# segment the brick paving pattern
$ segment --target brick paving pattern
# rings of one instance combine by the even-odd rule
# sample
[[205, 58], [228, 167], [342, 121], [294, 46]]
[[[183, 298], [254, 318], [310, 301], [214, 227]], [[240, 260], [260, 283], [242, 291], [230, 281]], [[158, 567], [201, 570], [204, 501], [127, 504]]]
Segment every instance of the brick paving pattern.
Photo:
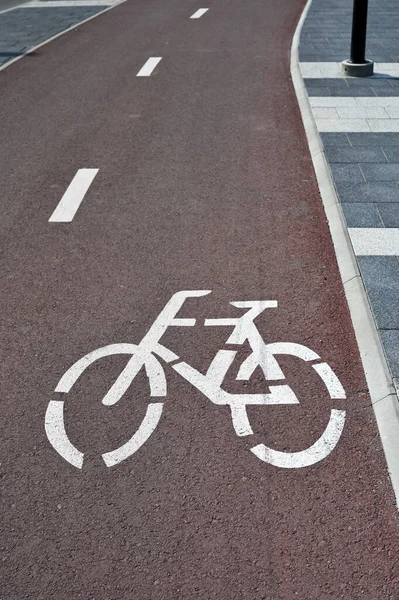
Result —
[[[334, 182], [350, 233], [352, 228], [399, 228], [399, 37], [399, 3], [391, 0], [370, 0], [366, 56], [375, 62], [376, 75], [370, 78], [344, 78], [339, 71], [339, 63], [349, 57], [352, 13], [352, 3], [345, 0], [313, 0], [301, 33], [300, 56], [302, 72], [315, 119], [324, 147]], [[358, 255], [357, 259], [391, 372], [397, 387], [399, 380], [399, 255]]]

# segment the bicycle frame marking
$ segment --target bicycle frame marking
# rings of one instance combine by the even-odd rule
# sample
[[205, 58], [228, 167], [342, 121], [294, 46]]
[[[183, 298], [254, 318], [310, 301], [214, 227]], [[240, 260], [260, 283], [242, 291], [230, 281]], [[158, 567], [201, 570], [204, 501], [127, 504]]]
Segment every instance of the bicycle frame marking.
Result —
[[[171, 367], [208, 398], [214, 405], [229, 405], [234, 429], [238, 436], [253, 435], [246, 409], [248, 405], [291, 405], [300, 403], [291, 387], [285, 384], [269, 385], [270, 394], [232, 394], [223, 390], [221, 385], [236, 355], [236, 350], [218, 350], [205, 375], [179, 359], [175, 353], [159, 342], [169, 326], [188, 327], [195, 325], [196, 319], [180, 318], [176, 316], [187, 298], [201, 297], [209, 294], [211, 290], [180, 291], [173, 295], [138, 345], [126, 343], [112, 344], [89, 353], [73, 364], [61, 378], [55, 389], [57, 393], [68, 393], [76, 381], [93, 362], [111, 355], [126, 354], [131, 356], [123, 370], [102, 400], [103, 405], [111, 406], [121, 399], [140, 370], [144, 367], [149, 381], [151, 397], [163, 398], [167, 396], [167, 383], [163, 367], [159, 359], [168, 364], [175, 362]], [[247, 340], [253, 352], [242, 362], [236, 380], [249, 380], [256, 368], [261, 367], [267, 381], [277, 382], [286, 379], [274, 355], [291, 355], [307, 362], [321, 361], [320, 357], [307, 347], [294, 343], [277, 343], [265, 344], [253, 320], [266, 309], [277, 307], [277, 301], [243, 301], [229, 303], [236, 307], [248, 309], [241, 317], [220, 319], [205, 319], [204, 326], [234, 326], [233, 330], [225, 344], [241, 345]], [[281, 468], [298, 468], [314, 464], [329, 455], [339, 441], [345, 422], [345, 410], [332, 409], [330, 419], [322, 436], [307, 450], [292, 453], [280, 452], [260, 443], [251, 450], [260, 460]], [[69, 440], [64, 423], [64, 400], [50, 400], [45, 417], [45, 431], [52, 446], [67, 462], [79, 469], [83, 468], [84, 456]], [[107, 467], [115, 466], [135, 453], [153, 433], [159, 422], [163, 408], [163, 402], [153, 402], [148, 405], [146, 414], [139, 428], [127, 442], [115, 450], [103, 454], [102, 457]], [[323, 381], [331, 399], [346, 399], [345, 392], [339, 380], [327, 363], [319, 362], [311, 365]]]

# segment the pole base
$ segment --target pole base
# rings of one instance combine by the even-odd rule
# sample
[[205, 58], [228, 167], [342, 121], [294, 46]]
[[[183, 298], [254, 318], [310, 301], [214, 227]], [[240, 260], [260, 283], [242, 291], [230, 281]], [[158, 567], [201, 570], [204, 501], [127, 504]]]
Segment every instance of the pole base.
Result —
[[354, 77], [368, 77], [373, 75], [374, 69], [374, 65], [373, 61], [368, 60], [364, 63], [358, 64], [354, 63], [349, 60], [344, 60], [341, 64], [342, 71], [344, 75]]

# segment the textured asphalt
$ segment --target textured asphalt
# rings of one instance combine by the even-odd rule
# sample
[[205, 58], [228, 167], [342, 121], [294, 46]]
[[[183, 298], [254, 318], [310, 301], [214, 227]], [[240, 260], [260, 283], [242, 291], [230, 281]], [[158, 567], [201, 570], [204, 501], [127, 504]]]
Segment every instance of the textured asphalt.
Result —
[[[1, 323], [2, 361], [0, 420], [2, 485], [1, 600], [93, 599], [314, 600], [396, 600], [399, 596], [399, 540], [397, 511], [291, 81], [288, 49], [304, 0], [286, 2], [222, 0], [197, 22], [188, 18], [199, 7], [193, 0], [127, 2], [42, 48], [33, 61], [23, 59], [0, 73], [2, 140], [0, 146]], [[66, 422], [71, 439], [89, 458], [82, 472], [65, 463], [51, 447], [44, 433], [44, 413], [59, 378], [74, 362], [91, 350], [116, 342], [138, 343], [172, 294], [181, 289], [212, 289], [212, 295], [187, 302], [180, 315], [199, 318], [197, 327], [168, 330], [162, 342], [203, 373], [232, 330], [202, 327], [203, 317], [228, 317], [236, 314], [229, 300], [277, 299], [280, 308], [266, 311], [257, 322], [265, 341], [291, 341], [308, 345], [334, 368], [346, 389], [348, 399], [333, 406], [349, 411], [343, 437], [331, 455], [319, 464], [301, 470], [284, 470], [262, 463], [248, 450], [255, 441], [235, 436], [227, 407], [216, 407], [172, 370], [167, 370], [168, 396], [159, 428], [138, 453], [115, 468], [106, 469], [99, 455], [122, 444], [140, 424], [149, 396], [145, 375], [141, 373], [124, 399], [110, 409], [99, 403], [126, 361], [121, 357], [107, 359], [88, 370], [68, 395]], [[301, 450], [311, 445], [326, 427], [332, 405], [315, 374], [307, 366], [287, 357], [281, 363], [302, 404], [249, 409], [256, 440], [282, 450]], [[98, 167], [100, 171], [71, 224], [47, 223], [50, 216], [78, 168]], [[164, 57], [151, 78], [134, 77], [150, 55]], [[258, 373], [245, 391], [266, 392], [267, 385]], [[226, 388], [240, 393], [243, 384], [227, 379]]]

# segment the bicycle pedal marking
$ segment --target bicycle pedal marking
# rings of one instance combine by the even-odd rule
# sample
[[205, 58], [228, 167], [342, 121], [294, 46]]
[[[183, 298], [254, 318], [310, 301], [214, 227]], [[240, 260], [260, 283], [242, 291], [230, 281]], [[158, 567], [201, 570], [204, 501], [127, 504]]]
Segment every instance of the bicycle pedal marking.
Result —
[[[122, 354], [129, 356], [128, 362], [102, 400], [103, 405], [111, 406], [117, 403], [125, 394], [140, 370], [144, 367], [149, 383], [151, 397], [162, 398], [167, 397], [167, 383], [164, 367], [170, 363], [172, 368], [216, 405], [229, 406], [234, 430], [239, 437], [252, 435], [253, 431], [247, 413], [247, 406], [290, 405], [299, 404], [298, 398], [287, 383], [276, 356], [288, 354], [308, 363], [323, 381], [331, 400], [346, 399], [343, 386], [330, 366], [322, 360], [318, 354], [301, 344], [286, 342], [265, 343], [253, 320], [265, 310], [277, 307], [277, 301], [235, 301], [229, 303], [237, 309], [247, 309], [243, 315], [233, 318], [209, 318], [204, 321], [204, 327], [234, 327], [225, 344], [243, 345], [247, 341], [252, 352], [241, 364], [236, 377], [238, 381], [248, 381], [259, 366], [269, 384], [269, 394], [233, 394], [222, 389], [222, 384], [237, 354], [236, 350], [226, 349], [218, 350], [205, 375], [196, 370], [159, 341], [169, 327], [193, 327], [196, 323], [196, 318], [178, 318], [177, 314], [187, 299], [200, 297], [210, 294], [210, 290], [177, 291], [167, 303], [139, 344], [123, 343], [111, 344], [90, 352], [74, 363], [60, 379], [55, 389], [56, 393], [67, 394], [86, 369], [95, 362], [107, 357]], [[252, 453], [262, 461], [280, 468], [300, 468], [313, 465], [327, 457], [336, 446], [342, 434], [346, 416], [345, 410], [332, 409], [329, 421], [324, 431], [317, 441], [307, 449], [296, 452], [283, 452], [270, 448], [262, 443], [251, 448]], [[82, 469], [85, 455], [73, 445], [67, 435], [64, 419], [64, 400], [49, 401], [45, 416], [45, 431], [50, 443], [60, 456], [75, 468]], [[147, 441], [158, 425], [163, 411], [163, 401], [149, 402], [146, 413], [137, 431], [120, 448], [101, 454], [106, 467], [113, 467], [130, 457]]]

